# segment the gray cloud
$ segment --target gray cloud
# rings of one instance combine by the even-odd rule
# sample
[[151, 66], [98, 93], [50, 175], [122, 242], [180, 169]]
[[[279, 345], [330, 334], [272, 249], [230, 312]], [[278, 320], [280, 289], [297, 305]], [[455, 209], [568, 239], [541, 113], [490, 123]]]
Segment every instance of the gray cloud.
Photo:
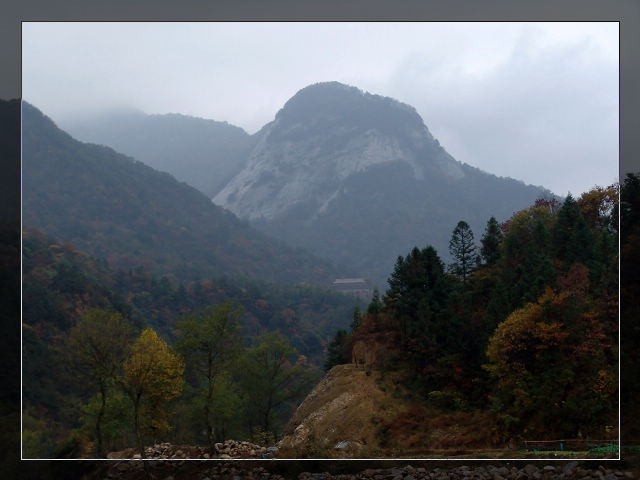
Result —
[[417, 109], [434, 135], [454, 157], [484, 170], [544, 186], [559, 194], [578, 194], [596, 184], [609, 184], [618, 177], [618, 28], [616, 23], [523, 24], [511, 23], [170, 23], [27, 23], [23, 25], [23, 97], [54, 118], [86, 114], [93, 110], [131, 106], [149, 113], [176, 112], [227, 121], [252, 133], [271, 120], [287, 99], [308, 84], [333, 79], [409, 103]]

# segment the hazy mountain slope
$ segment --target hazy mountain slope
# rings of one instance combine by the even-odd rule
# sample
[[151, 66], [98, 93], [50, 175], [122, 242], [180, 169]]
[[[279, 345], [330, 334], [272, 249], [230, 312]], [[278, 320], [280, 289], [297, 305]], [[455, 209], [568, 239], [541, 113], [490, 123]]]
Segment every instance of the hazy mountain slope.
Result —
[[459, 220], [466, 220], [474, 230], [478, 241], [488, 219], [493, 215], [502, 220], [549, 192], [539, 187], [527, 186], [517, 180], [496, 177], [454, 160], [432, 136], [415, 109], [390, 98], [370, 94], [336, 82], [311, 85], [301, 90], [285, 104], [273, 121], [256, 134], [257, 140], [246, 166], [214, 198], [215, 202], [252, 221], [262, 230], [296, 245], [302, 245], [320, 255], [354, 267], [362, 275], [371, 276], [382, 287], [397, 257], [415, 245], [433, 244], [444, 258], [448, 257], [448, 243], [451, 232]]
[[23, 224], [40, 229], [99, 258], [106, 258], [112, 266], [124, 267], [147, 266], [154, 274], [172, 274], [181, 279], [193, 279], [201, 276], [242, 275], [276, 281], [302, 281], [326, 284], [336, 275], [329, 264], [301, 251], [292, 249], [257, 232], [230, 213], [216, 206], [203, 194], [193, 188], [109, 148], [76, 141], [35, 108], [25, 103], [23, 107]]
[[230, 179], [242, 169], [254, 140], [241, 128], [222, 122], [177, 114], [149, 115], [135, 111], [119, 111], [111, 113], [61, 122], [59, 126], [81, 141], [105, 145], [132, 157], [160, 171], [165, 171], [195, 187], [210, 197], [214, 196]]

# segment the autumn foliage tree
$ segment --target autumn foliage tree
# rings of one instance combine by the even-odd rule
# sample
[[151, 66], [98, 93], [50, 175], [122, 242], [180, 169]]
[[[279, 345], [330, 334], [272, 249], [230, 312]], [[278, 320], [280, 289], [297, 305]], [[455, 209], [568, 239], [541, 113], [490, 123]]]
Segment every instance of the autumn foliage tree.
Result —
[[168, 430], [167, 412], [164, 407], [167, 401], [179, 396], [182, 391], [183, 385], [184, 362], [157, 334], [152, 328], [146, 328], [132, 345], [130, 354], [124, 363], [124, 374], [121, 380], [121, 386], [132, 402], [134, 413], [134, 428], [138, 448], [142, 458], [146, 458], [143, 446], [143, 433], [158, 435]]
[[[414, 395], [420, 391], [432, 407], [448, 409], [472, 407], [492, 410], [502, 433], [507, 437], [552, 438], [582, 434], [606, 438], [615, 422], [617, 411], [617, 252], [616, 185], [604, 189], [597, 187], [575, 199], [570, 194], [562, 203], [556, 199], [540, 199], [501, 224], [491, 217], [481, 241], [482, 264], [478, 262], [472, 235], [465, 222], [459, 222], [451, 238], [451, 253], [455, 262], [447, 275], [434, 248], [413, 248], [406, 257], [399, 256], [388, 282], [389, 287], [378, 316], [366, 315], [354, 336], [365, 336], [370, 325], [384, 323], [378, 327], [387, 333], [384, 348], [397, 350], [393, 367], [401, 370]], [[631, 176], [625, 184], [623, 191], [640, 193], [640, 181]], [[623, 202], [622, 210], [634, 211], [634, 196], [630, 193], [628, 203]], [[622, 245], [628, 253], [638, 250], [628, 242]], [[636, 278], [635, 270], [627, 268], [626, 275]], [[631, 228], [628, 239], [638, 237]]]
[[603, 434], [597, 430], [610, 419], [610, 413], [616, 404], [617, 390], [616, 345], [612, 342], [615, 332], [610, 331], [611, 319], [601, 311], [588, 293], [588, 269], [575, 263], [568, 273], [560, 278], [558, 291], [547, 289], [536, 302], [529, 303], [513, 312], [498, 327], [489, 342], [487, 350], [488, 363], [485, 367], [496, 382], [495, 408], [512, 433], [528, 428], [529, 434], [571, 436], [581, 434]]

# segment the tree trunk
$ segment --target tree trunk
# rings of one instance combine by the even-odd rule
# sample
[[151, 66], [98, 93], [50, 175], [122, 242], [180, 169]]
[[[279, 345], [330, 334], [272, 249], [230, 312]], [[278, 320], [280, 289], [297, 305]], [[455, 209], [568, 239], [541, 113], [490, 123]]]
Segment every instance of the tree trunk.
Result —
[[213, 368], [213, 361], [211, 356], [211, 352], [209, 350], [208, 357], [207, 392], [207, 396], [205, 406], [205, 416], [207, 432], [207, 438], [211, 454], [215, 453], [214, 446], [215, 443], [213, 427], [211, 417], [210, 406], [213, 395], [213, 386], [214, 381]]
[[215, 444], [214, 433], [212, 424], [210, 416], [209, 399], [207, 399], [207, 403], [205, 406], [205, 413], [207, 433], [207, 439], [211, 453], [214, 453]]
[[139, 396], [134, 402], [134, 427], [136, 436], [137, 446], [138, 449], [142, 458], [146, 458], [144, 448], [142, 442], [142, 435], [140, 430], [139, 419]]
[[101, 424], [104, 414], [106, 407], [106, 391], [105, 386], [101, 384], [100, 386], [101, 400], [101, 405], [96, 421], [96, 435], [98, 444], [97, 447], [97, 452], [99, 457], [104, 458], [106, 457], [106, 453], [104, 450], [101, 428]]

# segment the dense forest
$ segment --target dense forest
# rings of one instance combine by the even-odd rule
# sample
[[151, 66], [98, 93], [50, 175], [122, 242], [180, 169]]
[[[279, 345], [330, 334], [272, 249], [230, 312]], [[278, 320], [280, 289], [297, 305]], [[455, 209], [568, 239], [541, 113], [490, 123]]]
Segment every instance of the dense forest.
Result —
[[[330, 346], [326, 370], [336, 364], [350, 362], [353, 345], [361, 341], [374, 353], [372, 364], [387, 379], [403, 386], [402, 392], [417, 404], [410, 417], [400, 414], [396, 420], [413, 433], [419, 426], [421, 409], [428, 408], [443, 412], [468, 411], [490, 411], [496, 426], [486, 437], [500, 444], [526, 439], [589, 438], [616, 439], [618, 430], [618, 185], [597, 187], [575, 199], [570, 195], [562, 202], [542, 199], [500, 224], [492, 217], [478, 243], [465, 220], [459, 222], [450, 237], [449, 250], [453, 263], [445, 265], [434, 247], [416, 248], [398, 258], [383, 296], [376, 295], [365, 312], [354, 314], [351, 331], [339, 330]], [[629, 175], [622, 186], [623, 207], [635, 211], [639, 178]], [[632, 236], [638, 233], [627, 225], [622, 249], [637, 249]], [[391, 422], [381, 427], [382, 431], [398, 427]], [[631, 216], [624, 210], [623, 219]]]
[[[29, 457], [68, 457], [104, 455], [106, 450], [135, 445], [135, 432], [144, 432], [144, 440], [166, 438], [176, 442], [195, 444], [234, 438], [271, 438], [286, 421], [293, 403], [306, 393], [317, 376], [331, 332], [348, 324], [357, 300], [323, 288], [300, 285], [281, 285], [230, 277], [176, 284], [167, 277], [156, 278], [140, 267], [133, 270], [114, 270], [70, 244], [62, 244], [33, 229], [23, 233], [23, 346], [24, 456]], [[178, 355], [186, 373], [169, 388], [174, 396], [154, 398], [165, 384], [146, 386], [139, 407], [131, 403], [131, 386], [125, 387], [127, 361], [134, 362], [137, 348], [141, 357]], [[203, 354], [197, 350], [211, 340], [213, 349], [223, 344], [229, 350], [217, 358], [212, 378], [202, 373]], [[211, 433], [205, 434], [199, 430], [204, 410], [210, 411]], [[134, 419], [136, 409], [140, 410], [139, 429]], [[273, 394], [267, 405], [262, 403], [269, 391]], [[101, 419], [100, 436], [96, 429], [98, 415]], [[266, 360], [258, 355], [265, 352], [269, 354]], [[88, 346], [95, 347], [100, 353], [91, 352]]]
[[[570, 194], [563, 203], [542, 199], [501, 225], [492, 217], [478, 243], [467, 223], [461, 220], [451, 234], [450, 253], [455, 262], [445, 266], [434, 247], [417, 248], [398, 258], [383, 296], [376, 291], [368, 306], [353, 304], [353, 299], [312, 287], [286, 287], [226, 278], [175, 285], [168, 277], [157, 278], [142, 270], [114, 270], [69, 244], [61, 244], [34, 229], [24, 232], [23, 386], [24, 404], [23, 448], [25, 457], [96, 457], [117, 449], [159, 440], [205, 445], [231, 438], [251, 439], [264, 444], [276, 440], [293, 409], [319, 378], [322, 360], [326, 371], [338, 363], [350, 363], [352, 346], [360, 340], [376, 352], [373, 368], [398, 384], [415, 405], [411, 416], [398, 415], [402, 428], [419, 428], [421, 408], [444, 412], [467, 411], [490, 412], [497, 427], [489, 434], [499, 445], [524, 438], [616, 438], [618, 430], [618, 186], [604, 188], [597, 187], [575, 199]], [[622, 185], [622, 224], [635, 213], [640, 181], [631, 174]], [[623, 236], [623, 255], [635, 255], [637, 231], [630, 227]], [[392, 422], [380, 426], [381, 432], [399, 427]], [[337, 334], [327, 346], [331, 330]]]

